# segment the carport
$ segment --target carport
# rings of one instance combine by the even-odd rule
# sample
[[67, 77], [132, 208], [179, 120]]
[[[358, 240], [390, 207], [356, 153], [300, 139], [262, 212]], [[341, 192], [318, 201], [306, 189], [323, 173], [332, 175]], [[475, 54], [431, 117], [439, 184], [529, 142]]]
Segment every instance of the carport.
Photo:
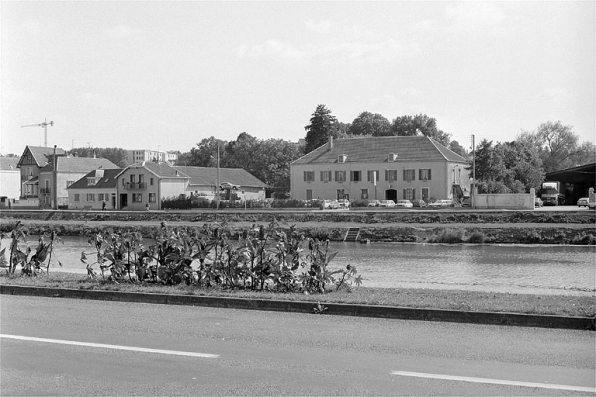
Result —
[[565, 200], [565, 205], [575, 205], [578, 199], [582, 197], [588, 197], [589, 188], [596, 187], [596, 163], [589, 164], [558, 171], [547, 173], [545, 177], [545, 181], [557, 181], [561, 182], [564, 188]]

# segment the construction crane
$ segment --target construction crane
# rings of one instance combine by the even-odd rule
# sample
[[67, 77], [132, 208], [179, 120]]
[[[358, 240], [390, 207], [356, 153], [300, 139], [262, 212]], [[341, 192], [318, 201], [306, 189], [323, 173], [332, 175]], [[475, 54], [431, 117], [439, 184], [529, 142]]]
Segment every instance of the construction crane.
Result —
[[44, 122], [43, 122], [39, 124], [24, 125], [20, 127], [22, 128], [26, 127], [30, 127], [41, 126], [43, 129], [44, 127], [44, 146], [47, 147], [47, 129], [48, 125], [53, 126], [53, 121], [47, 122], [47, 119], [44, 119]]

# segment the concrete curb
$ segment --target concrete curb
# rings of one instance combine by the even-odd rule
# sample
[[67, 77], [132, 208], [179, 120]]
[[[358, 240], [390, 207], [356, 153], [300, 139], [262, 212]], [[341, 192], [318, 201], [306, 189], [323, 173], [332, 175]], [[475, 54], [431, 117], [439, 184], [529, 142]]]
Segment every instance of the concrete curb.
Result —
[[[326, 303], [322, 303], [326, 309], [324, 313], [330, 315], [338, 315], [428, 321], [434, 321], [497, 325], [586, 330], [595, 330], [595, 318], [583, 317], [573, 317], [546, 315], [533, 315], [512, 313], [476, 312], [466, 312], [451, 310], [423, 309], [397, 307]], [[198, 306], [254, 310], [281, 311], [287, 312], [312, 313], [316, 303], [312, 302], [218, 297], [211, 297], [191, 295], [175, 295], [92, 290], [82, 290], [55, 288], [0, 285], [0, 294], [13, 295], [36, 296], [142, 303]]]

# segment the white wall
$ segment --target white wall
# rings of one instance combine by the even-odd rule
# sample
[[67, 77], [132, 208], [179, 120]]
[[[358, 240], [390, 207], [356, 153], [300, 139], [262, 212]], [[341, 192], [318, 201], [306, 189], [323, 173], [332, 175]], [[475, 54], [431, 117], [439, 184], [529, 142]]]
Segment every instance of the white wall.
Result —
[[14, 170], [4, 170], [0, 171], [0, 196], [5, 196], [11, 199], [18, 200], [20, 195], [21, 183], [21, 174], [19, 168]]
[[534, 209], [535, 190], [531, 189], [530, 193], [514, 194], [475, 194], [474, 204], [475, 208], [480, 209]]

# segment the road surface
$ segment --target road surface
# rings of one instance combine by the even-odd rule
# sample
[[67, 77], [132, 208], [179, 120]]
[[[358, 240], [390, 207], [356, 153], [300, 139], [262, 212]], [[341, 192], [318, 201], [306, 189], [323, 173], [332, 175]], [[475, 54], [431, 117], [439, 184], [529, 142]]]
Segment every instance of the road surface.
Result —
[[210, 395], [497, 395], [507, 396], [596, 395], [595, 362], [596, 332], [412, 321], [208, 308], [1, 295], [0, 300], [0, 396], [141, 395], [145, 396]]

